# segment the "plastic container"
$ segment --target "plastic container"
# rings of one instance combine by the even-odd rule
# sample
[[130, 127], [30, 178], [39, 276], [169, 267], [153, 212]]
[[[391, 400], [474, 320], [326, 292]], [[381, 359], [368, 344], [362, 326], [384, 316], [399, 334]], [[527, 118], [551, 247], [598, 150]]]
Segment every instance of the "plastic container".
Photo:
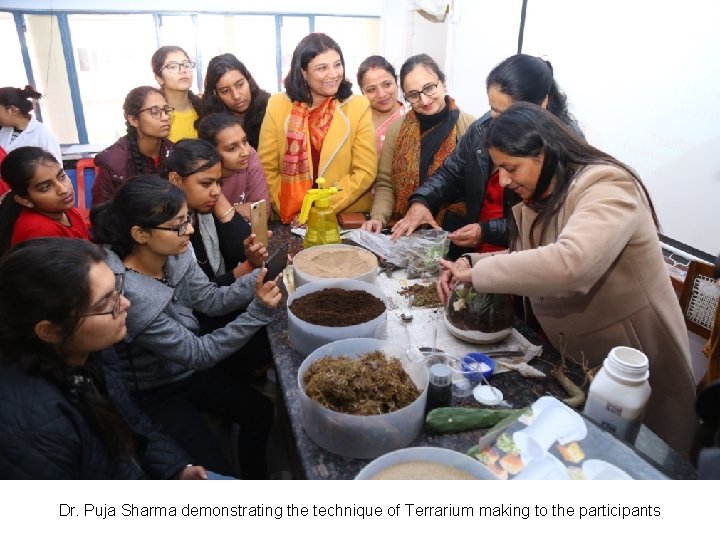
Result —
[[428, 389], [428, 393], [426, 411], [427, 412], [440, 407], [447, 407], [451, 405], [452, 399], [452, 372], [449, 366], [443, 363], [435, 363], [429, 367], [430, 379]]
[[338, 288], [348, 290], [360, 290], [365, 291], [379, 298], [387, 305], [386, 297], [379, 287], [362, 281], [348, 279], [332, 280], [328, 279], [306, 284], [296, 289], [288, 298], [288, 337], [291, 346], [301, 354], [307, 355], [323, 345], [339, 340], [354, 338], [377, 338], [385, 327], [387, 316], [387, 308], [381, 315], [370, 321], [360, 324], [341, 327], [330, 327], [311, 324], [295, 316], [289, 308], [295, 300], [307, 294], [329, 288]]
[[448, 330], [458, 339], [472, 343], [493, 343], [502, 340], [510, 334], [514, 318], [514, 305], [511, 294], [479, 293], [471, 286], [460, 281], [453, 289], [445, 306], [444, 319]]
[[[296, 287], [323, 279], [354, 279], [363, 281], [373, 284], [377, 283], [377, 258], [368, 250], [354, 246], [339, 244], [328, 244], [304, 249], [295, 256], [293, 262], [294, 282]], [[366, 259], [369, 269], [359, 268], [357, 264], [352, 264], [352, 257]], [[317, 261], [319, 269], [317, 273], [309, 273], [307, 266], [311, 262]], [[338, 276], [338, 272], [344, 274]]]
[[648, 381], [649, 373], [649, 361], [645, 354], [633, 348], [621, 346], [612, 349], [604, 361], [603, 366], [593, 380], [590, 386], [584, 412], [589, 417], [596, 421], [601, 427], [628, 442], [633, 443], [641, 425], [647, 402], [651, 394], [651, 389]]
[[354, 358], [371, 351], [381, 350], [388, 356], [394, 356], [402, 359], [405, 353], [402, 349], [386, 341], [364, 338], [355, 338], [330, 343], [316, 350], [305, 359], [299, 369], [298, 376], [299, 396], [302, 424], [306, 433], [316, 444], [333, 453], [354, 458], [371, 459], [388, 452], [407, 446], [419, 435], [424, 423], [428, 381], [428, 372], [423, 364], [406, 362], [403, 364], [411, 379], [422, 392], [416, 401], [400, 410], [380, 415], [364, 416], [353, 415], [332, 411], [312, 400], [305, 393], [303, 379], [305, 373], [315, 361], [325, 356], [337, 356], [341, 355]]
[[481, 383], [482, 379], [481, 375], [485, 377], [486, 379], [491, 376], [495, 368], [495, 362], [488, 356], [482, 353], [468, 353], [462, 358], [461, 363], [465, 376], [476, 385]]
[[422, 461], [443, 464], [465, 472], [481, 480], [498, 480], [480, 461], [469, 456], [450, 449], [434, 447], [413, 447], [394, 451], [379, 457], [368, 464], [356, 476], [355, 480], [369, 480], [387, 468], [400, 463], [412, 461]]

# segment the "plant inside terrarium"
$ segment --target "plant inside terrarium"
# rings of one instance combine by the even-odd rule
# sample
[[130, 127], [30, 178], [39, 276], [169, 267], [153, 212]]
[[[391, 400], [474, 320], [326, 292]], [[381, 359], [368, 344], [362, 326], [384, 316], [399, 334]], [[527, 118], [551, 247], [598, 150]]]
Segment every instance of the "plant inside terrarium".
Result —
[[511, 294], [479, 293], [470, 285], [460, 282], [455, 285], [445, 308], [446, 317], [449, 323], [461, 330], [478, 331], [485, 333], [496, 333], [511, 327], [514, 319], [514, 308]]

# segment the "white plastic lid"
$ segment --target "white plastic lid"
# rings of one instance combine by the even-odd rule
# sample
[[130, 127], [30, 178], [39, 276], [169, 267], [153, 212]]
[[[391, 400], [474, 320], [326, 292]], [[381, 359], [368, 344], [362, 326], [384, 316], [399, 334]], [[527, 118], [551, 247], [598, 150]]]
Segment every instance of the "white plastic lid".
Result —
[[498, 405], [503, 399], [503, 395], [500, 390], [492, 386], [486, 384], [482, 384], [474, 387], [473, 394], [474, 398], [480, 403], [486, 405]]
[[430, 383], [439, 386], [445, 386], [450, 384], [451, 380], [451, 371], [450, 367], [445, 364], [441, 363], [435, 363], [430, 368]]

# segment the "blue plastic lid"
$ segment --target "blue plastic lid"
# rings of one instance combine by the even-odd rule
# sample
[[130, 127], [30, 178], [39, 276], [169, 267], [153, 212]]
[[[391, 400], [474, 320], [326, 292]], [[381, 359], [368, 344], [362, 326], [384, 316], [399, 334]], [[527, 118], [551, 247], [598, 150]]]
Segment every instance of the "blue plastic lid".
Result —
[[494, 371], [495, 367], [495, 363], [492, 358], [482, 353], [476, 352], [472, 353], [468, 353], [463, 357], [461, 362], [463, 373], [472, 383], [479, 384], [481, 381], [480, 373], [486, 378], [490, 377]]

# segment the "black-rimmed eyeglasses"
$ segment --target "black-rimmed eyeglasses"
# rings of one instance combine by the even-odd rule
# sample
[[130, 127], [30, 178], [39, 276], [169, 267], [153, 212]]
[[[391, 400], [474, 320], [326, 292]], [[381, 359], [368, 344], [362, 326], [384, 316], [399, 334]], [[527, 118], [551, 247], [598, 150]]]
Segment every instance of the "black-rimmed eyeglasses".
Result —
[[120, 313], [120, 299], [124, 293], [125, 273], [115, 273], [115, 287], [114, 291], [115, 295], [113, 301], [111, 309], [105, 311], [88, 313], [84, 316], [94, 316], [112, 314], [113, 319], [117, 319]]
[[188, 213], [187, 218], [185, 221], [178, 225], [173, 227], [166, 227], [160, 226], [150, 227], [150, 229], [155, 229], [159, 230], [172, 231], [176, 232], [178, 236], [182, 236], [186, 234], [190, 225], [194, 226], [196, 222], [196, 217], [194, 213]]
[[437, 83], [430, 83], [426, 85], [419, 91], [411, 91], [405, 94], [406, 101], [412, 104], [417, 103], [420, 99], [422, 93], [426, 96], [431, 97], [435, 95], [439, 86], [439, 82]]
[[183, 71], [188, 71], [194, 68], [196, 64], [191, 61], [186, 61], [181, 63], [177, 62], [171, 62], [164, 66], [161, 70], [166, 70], [172, 74], [177, 74]]
[[160, 119], [162, 113], [165, 113], [168, 117], [172, 116], [175, 110], [174, 108], [169, 106], [161, 107], [156, 105], [156, 106], [149, 107], [138, 111], [138, 114], [146, 111], [150, 111], [149, 112], [152, 118], [156, 119]]

